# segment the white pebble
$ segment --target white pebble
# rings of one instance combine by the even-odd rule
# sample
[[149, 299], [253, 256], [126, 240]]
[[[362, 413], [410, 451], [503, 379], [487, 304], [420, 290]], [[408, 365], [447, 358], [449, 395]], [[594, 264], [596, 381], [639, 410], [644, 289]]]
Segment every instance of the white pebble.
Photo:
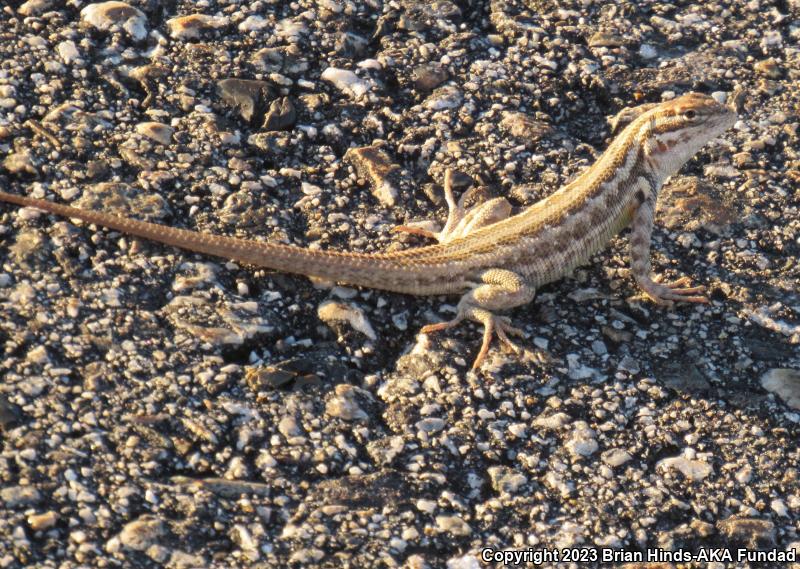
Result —
[[639, 49], [639, 54], [642, 58], [647, 59], [653, 59], [657, 57], [658, 53], [655, 47], [649, 44], [642, 44]]
[[141, 41], [147, 36], [146, 17], [142, 11], [124, 2], [112, 0], [105, 2], [90, 4], [81, 10], [81, 20], [103, 31], [108, 31], [118, 26], [125, 30], [135, 41]]
[[351, 95], [356, 98], [360, 97], [369, 91], [370, 87], [367, 82], [359, 78], [356, 74], [351, 71], [332, 67], [328, 67], [321, 75], [321, 79], [331, 83], [340, 90]]
[[64, 64], [69, 65], [80, 58], [80, 54], [74, 42], [68, 40], [62, 42], [57, 46], [57, 50]]

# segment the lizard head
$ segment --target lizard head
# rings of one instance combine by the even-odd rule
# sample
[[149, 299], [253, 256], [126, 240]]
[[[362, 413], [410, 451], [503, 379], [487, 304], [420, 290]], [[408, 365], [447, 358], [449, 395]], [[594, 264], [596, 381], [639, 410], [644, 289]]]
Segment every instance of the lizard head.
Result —
[[733, 109], [716, 101], [711, 97], [697, 93], [691, 92], [674, 99], [657, 105], [642, 115], [637, 121], [637, 134], [650, 164], [658, 170], [664, 178], [671, 176], [702, 147], [731, 127], [737, 121], [737, 115]]

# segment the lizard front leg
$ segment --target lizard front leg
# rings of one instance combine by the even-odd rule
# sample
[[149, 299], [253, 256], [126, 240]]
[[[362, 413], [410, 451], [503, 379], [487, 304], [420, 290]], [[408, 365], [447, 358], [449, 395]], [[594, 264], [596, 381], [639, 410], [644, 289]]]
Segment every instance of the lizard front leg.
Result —
[[654, 281], [651, 277], [650, 250], [656, 195], [651, 192], [648, 196], [639, 206], [634, 214], [630, 239], [631, 264], [633, 277], [646, 296], [658, 304], [671, 305], [676, 301], [702, 303], [708, 302], [708, 298], [702, 295], [705, 290], [703, 286], [684, 286], [691, 282], [687, 276], [670, 283], [661, 283]]
[[494, 198], [471, 208], [466, 208], [464, 202], [465, 193], [457, 202], [454, 196], [452, 188], [452, 169], [447, 169], [445, 173], [444, 188], [445, 199], [448, 206], [448, 217], [444, 228], [440, 230], [433, 229], [439, 225], [434, 222], [427, 221], [411, 225], [403, 225], [395, 227], [394, 231], [409, 233], [435, 239], [441, 243], [447, 243], [457, 238], [463, 237], [477, 229], [497, 222], [507, 218], [511, 212], [511, 204], [504, 198]]
[[424, 326], [420, 332], [426, 334], [455, 326], [467, 318], [483, 324], [484, 330], [482, 346], [472, 368], [477, 370], [486, 358], [493, 334], [497, 334], [498, 338], [518, 353], [520, 349], [509, 339], [508, 334], [523, 336], [522, 330], [511, 326], [509, 318], [496, 315], [495, 311], [511, 308], [528, 303], [533, 299], [535, 291], [519, 274], [506, 269], [487, 269], [480, 274], [480, 282], [469, 284], [473, 288], [460, 299], [456, 317], [450, 321]]

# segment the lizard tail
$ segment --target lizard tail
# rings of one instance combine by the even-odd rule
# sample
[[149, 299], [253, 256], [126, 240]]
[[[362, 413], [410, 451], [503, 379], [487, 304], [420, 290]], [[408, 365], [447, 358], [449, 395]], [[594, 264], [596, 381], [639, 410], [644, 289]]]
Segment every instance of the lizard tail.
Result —
[[408, 261], [402, 262], [398, 254], [370, 254], [318, 251], [295, 246], [249, 240], [226, 236], [214, 235], [147, 222], [113, 214], [72, 207], [45, 200], [16, 195], [0, 191], [0, 201], [38, 209], [50, 213], [102, 226], [135, 236], [203, 254], [220, 257], [242, 263], [354, 285], [413, 294], [425, 294], [418, 272], [409, 268]]

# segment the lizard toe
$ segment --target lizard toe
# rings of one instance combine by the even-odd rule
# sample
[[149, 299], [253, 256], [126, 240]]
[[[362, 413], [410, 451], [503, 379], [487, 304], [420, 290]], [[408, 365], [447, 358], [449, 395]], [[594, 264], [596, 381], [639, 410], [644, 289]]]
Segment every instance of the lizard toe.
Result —
[[449, 321], [448, 321], [426, 325], [421, 328], [419, 333], [424, 334], [428, 334], [448, 329], [457, 325], [463, 321], [463, 316], [459, 316]]
[[649, 279], [639, 283], [642, 290], [645, 296], [657, 304], [667, 307], [673, 306], [675, 302], [708, 303], [708, 298], [703, 294], [706, 289], [704, 286], [685, 286], [691, 284], [690, 278], [684, 276], [674, 281], [663, 283], [654, 281]]
[[391, 232], [404, 233], [421, 236], [426, 238], [437, 239], [438, 241], [438, 236], [437, 232], [422, 226], [414, 225], [399, 225], [392, 228]]
[[517, 355], [521, 354], [524, 350], [509, 338], [509, 334], [520, 337], [524, 337], [524, 332], [522, 329], [512, 326], [509, 317], [497, 316], [488, 311], [480, 310], [475, 310], [472, 314], [473, 318], [481, 322], [484, 326], [483, 341], [478, 355], [471, 369], [479, 369], [485, 360], [488, 353], [493, 335], [497, 336], [501, 343]]

